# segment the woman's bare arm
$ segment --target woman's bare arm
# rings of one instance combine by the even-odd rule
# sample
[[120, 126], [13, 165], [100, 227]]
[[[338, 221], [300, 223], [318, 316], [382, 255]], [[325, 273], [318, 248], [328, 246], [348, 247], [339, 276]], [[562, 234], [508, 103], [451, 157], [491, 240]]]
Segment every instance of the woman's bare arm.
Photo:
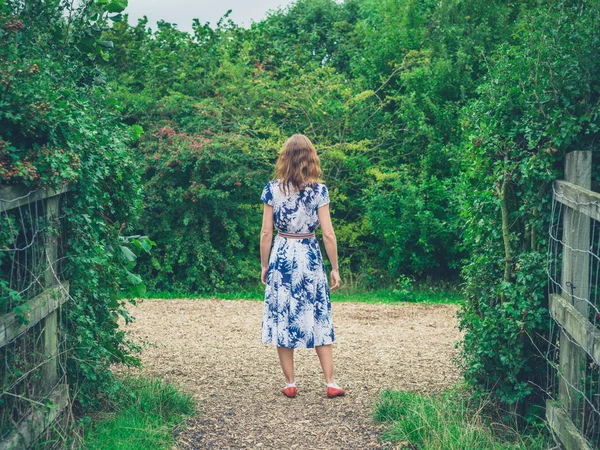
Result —
[[261, 271], [261, 281], [266, 285], [266, 278], [269, 260], [269, 255], [271, 247], [273, 234], [273, 207], [265, 203], [264, 206], [262, 226], [260, 241], [260, 253], [262, 270]]
[[327, 255], [332, 266], [331, 281], [331, 289], [334, 290], [340, 287], [341, 282], [339, 274], [337, 243], [336, 237], [331, 220], [329, 208], [328, 204], [318, 208], [318, 214], [320, 225], [322, 229], [323, 239]]

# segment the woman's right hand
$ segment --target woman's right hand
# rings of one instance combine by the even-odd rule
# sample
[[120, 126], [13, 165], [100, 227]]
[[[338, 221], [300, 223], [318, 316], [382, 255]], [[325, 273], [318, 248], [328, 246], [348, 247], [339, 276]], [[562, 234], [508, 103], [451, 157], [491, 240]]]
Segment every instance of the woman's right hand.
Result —
[[330, 290], [335, 290], [339, 288], [341, 284], [341, 278], [340, 280], [339, 270], [332, 270], [331, 273], [331, 285]]

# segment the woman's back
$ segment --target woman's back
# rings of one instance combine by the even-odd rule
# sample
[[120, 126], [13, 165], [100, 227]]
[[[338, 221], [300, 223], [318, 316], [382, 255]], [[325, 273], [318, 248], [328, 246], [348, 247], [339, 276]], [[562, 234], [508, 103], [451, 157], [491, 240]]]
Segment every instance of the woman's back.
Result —
[[327, 204], [330, 202], [328, 191], [326, 186], [321, 183], [314, 183], [305, 187], [299, 191], [295, 191], [290, 187], [285, 192], [281, 189], [279, 180], [275, 180], [268, 183], [265, 187], [261, 198], [263, 202], [273, 206], [273, 219], [275, 228], [280, 232], [289, 233], [313, 233], [319, 225], [318, 212], [318, 208]]

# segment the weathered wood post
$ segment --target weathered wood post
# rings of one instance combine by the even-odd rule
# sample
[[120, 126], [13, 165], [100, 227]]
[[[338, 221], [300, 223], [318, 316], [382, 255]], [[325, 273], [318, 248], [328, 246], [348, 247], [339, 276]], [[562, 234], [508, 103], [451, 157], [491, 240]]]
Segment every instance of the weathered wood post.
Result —
[[[40, 278], [44, 289], [41, 293], [23, 302], [26, 322], [14, 312], [9, 312], [0, 316], [0, 349], [18, 340], [27, 333], [35, 333], [35, 340], [41, 335], [42, 351], [45, 361], [39, 369], [42, 377], [41, 383], [37, 380], [32, 380], [27, 390], [44, 397], [44, 403], [35, 400], [35, 405], [27, 415], [14, 418], [16, 429], [0, 440], [0, 450], [13, 450], [30, 448], [48, 427], [57, 419], [67, 406], [69, 401], [67, 384], [63, 381], [59, 383], [57, 330], [58, 326], [58, 308], [69, 299], [69, 283], [58, 279], [57, 274], [59, 202], [59, 196], [70, 190], [70, 186], [66, 184], [56, 189], [33, 189], [19, 185], [0, 188], [0, 214], [38, 202], [46, 204], [45, 215], [47, 230], [40, 230], [46, 265], [45, 272], [32, 274]], [[43, 325], [41, 334], [35, 327], [39, 324]], [[36, 229], [31, 229], [35, 239]], [[44, 404], [51, 404], [49, 408], [43, 407]], [[5, 393], [11, 395], [10, 389]], [[62, 369], [61, 377], [65, 375]], [[3, 391], [8, 386], [2, 386]]]
[[[57, 269], [58, 244], [57, 237], [59, 210], [59, 196], [54, 195], [46, 199], [46, 221], [48, 227], [44, 235], [44, 243], [47, 266], [45, 274], [44, 283], [45, 289], [50, 289], [58, 283], [57, 273]], [[42, 381], [47, 392], [51, 392], [58, 380], [57, 362], [58, 344], [57, 334], [58, 312], [58, 308], [56, 308], [45, 317], [44, 322], [43, 342], [45, 363], [42, 371], [43, 377]]]
[[[589, 312], [590, 217], [571, 207], [567, 207], [564, 214], [563, 229], [563, 258], [561, 275], [562, 297], [587, 319]], [[564, 409], [569, 412], [573, 422], [578, 429], [583, 429], [584, 407], [583, 395], [577, 391], [584, 391], [584, 381], [587, 357], [585, 350], [572, 341], [563, 328], [560, 335], [560, 369], [562, 373], [559, 386], [559, 399]], [[589, 189], [591, 188], [591, 166], [592, 156], [591, 151], [575, 151], [566, 155], [565, 170], [565, 181]]]

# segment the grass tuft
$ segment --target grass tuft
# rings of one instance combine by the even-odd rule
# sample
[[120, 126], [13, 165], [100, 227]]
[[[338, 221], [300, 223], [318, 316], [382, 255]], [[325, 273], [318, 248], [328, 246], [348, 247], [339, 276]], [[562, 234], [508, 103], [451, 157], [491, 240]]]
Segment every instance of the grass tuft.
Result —
[[488, 450], [544, 450], [548, 448], [548, 442], [542, 430], [536, 430], [522, 435], [504, 425], [495, 423], [482, 413], [489, 407], [483, 401], [475, 405], [463, 392], [454, 390], [438, 395], [422, 394], [400, 391], [385, 391], [381, 394], [374, 413], [375, 420], [391, 424], [383, 436], [384, 440], [400, 443], [400, 448], [415, 450], [463, 450], [467, 449]]
[[101, 419], [92, 422], [85, 427], [83, 448], [91, 450], [159, 450], [172, 448], [175, 442], [174, 437], [175, 430], [185, 417], [195, 412], [195, 405], [189, 394], [183, 392], [178, 388], [159, 379], [150, 379], [142, 377], [127, 376], [123, 381], [124, 390], [118, 401], [111, 405], [112, 412]]

